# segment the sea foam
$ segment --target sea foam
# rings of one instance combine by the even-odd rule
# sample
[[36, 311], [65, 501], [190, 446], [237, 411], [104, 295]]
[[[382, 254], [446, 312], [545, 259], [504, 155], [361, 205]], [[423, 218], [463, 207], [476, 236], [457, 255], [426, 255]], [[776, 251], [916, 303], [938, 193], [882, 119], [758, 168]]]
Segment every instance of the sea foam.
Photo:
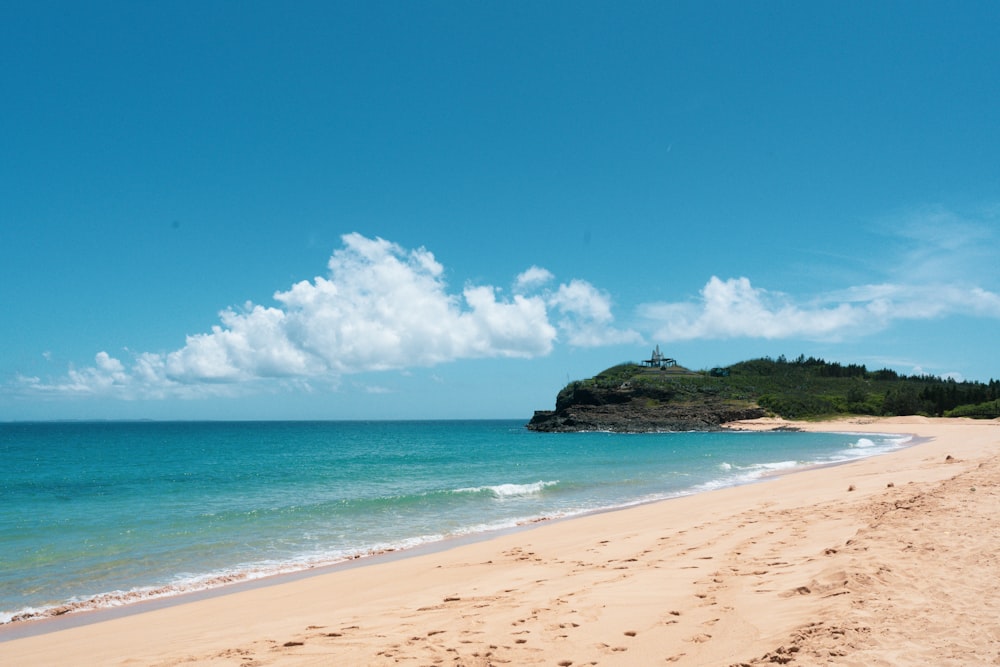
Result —
[[556, 480], [554, 481], [540, 481], [532, 483], [522, 484], [507, 483], [503, 484], [461, 488], [454, 491], [456, 493], [485, 494], [497, 498], [504, 498], [534, 495], [543, 492], [546, 488], [558, 485], [560, 481]]

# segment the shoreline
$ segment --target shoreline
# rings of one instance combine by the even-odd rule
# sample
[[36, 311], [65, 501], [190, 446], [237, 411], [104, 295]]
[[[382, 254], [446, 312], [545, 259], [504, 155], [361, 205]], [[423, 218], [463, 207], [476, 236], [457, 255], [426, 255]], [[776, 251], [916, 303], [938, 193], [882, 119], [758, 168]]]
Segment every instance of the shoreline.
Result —
[[[914, 418], [801, 423], [756, 420], [729, 425], [739, 430], [771, 430], [793, 426], [802, 430], [907, 434], [928, 438], [890, 453], [829, 466], [815, 466], [747, 484], [619, 509], [529, 524], [505, 531], [429, 545], [426, 552], [401, 551], [109, 610], [121, 614], [93, 621], [95, 611], [0, 626], [0, 663], [49, 664], [71, 655], [77, 664], [174, 664], [191, 660], [213, 664], [390, 664], [405, 657], [483, 665], [508, 660], [513, 664], [660, 664], [674, 657], [676, 664], [748, 664], [781, 648], [798, 647], [788, 658], [821, 643], [867, 651], [874, 630], [864, 633], [848, 613], [885, 603], [860, 584], [886, 578], [913, 553], [891, 553], [870, 563], [857, 542], [889, 513], [907, 519], [899, 507], [913, 508], [951, 482], [963, 478], [941, 496], [948, 500], [966, 481], [964, 510], [973, 511], [965, 539], [974, 534], [981, 554], [992, 554], [995, 531], [971, 528], [999, 503], [985, 472], [1000, 466], [1000, 430], [996, 421]], [[998, 604], [978, 598], [963, 618], [975, 616], [976, 604], [993, 614]], [[994, 659], [1000, 646], [1000, 630], [984, 636]], [[28, 636], [12, 637], [9, 628], [48, 626]], [[951, 512], [945, 526], [958, 531], [963, 523]], [[1000, 564], [994, 558], [979, 565], [1000, 575]], [[955, 656], [985, 656], [969, 645]], [[983, 625], [966, 629], [984, 635]]]
[[[612, 513], [689, 496], [694, 496], [720, 489], [759, 483], [777, 477], [822, 467], [842, 465], [886, 452], [877, 452], [839, 460], [803, 462], [787, 468], [766, 469], [742, 480], [736, 479], [711, 487], [697, 485], [655, 498], [638, 498], [619, 504], [523, 519], [519, 523], [472, 532], [456, 533], [406, 546], [390, 546], [358, 552], [333, 560], [326, 560], [300, 565], [278, 563], [270, 571], [238, 568], [194, 578], [190, 583], [167, 583], [120, 591], [109, 591], [85, 598], [17, 612], [8, 620], [0, 622], [0, 642], [84, 625], [265, 586], [269, 586], [387, 561], [439, 552], [556, 522], [566, 521], [598, 514]], [[790, 422], [765, 418], [731, 423], [722, 432], [775, 432], [808, 431]], [[881, 435], [873, 432], [848, 431], [844, 435]], [[649, 431], [635, 433], [649, 435]]]

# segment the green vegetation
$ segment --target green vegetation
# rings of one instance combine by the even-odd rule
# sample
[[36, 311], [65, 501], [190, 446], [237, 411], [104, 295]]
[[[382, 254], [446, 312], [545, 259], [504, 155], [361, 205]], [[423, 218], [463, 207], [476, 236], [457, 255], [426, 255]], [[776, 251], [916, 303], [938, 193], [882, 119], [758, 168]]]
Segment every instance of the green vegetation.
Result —
[[589, 379], [570, 383], [559, 394], [557, 402], [569, 402], [591, 390], [627, 389], [652, 401], [692, 402], [710, 396], [735, 405], [757, 405], [786, 418], [807, 419], [849, 414], [886, 416], [915, 414], [929, 416], [992, 418], [1000, 416], [1000, 382], [963, 382], [931, 376], [905, 376], [888, 369], [870, 371], [863, 365], [846, 365], [803, 356], [791, 361], [782, 356], [777, 359], [765, 358], [749, 360], [724, 368], [693, 372], [679, 366], [660, 370], [627, 363], [616, 365]]
[[962, 405], [945, 412], [945, 416], [950, 417], [966, 417], [986, 419], [991, 419], [1000, 417], [1000, 399], [972, 405]]

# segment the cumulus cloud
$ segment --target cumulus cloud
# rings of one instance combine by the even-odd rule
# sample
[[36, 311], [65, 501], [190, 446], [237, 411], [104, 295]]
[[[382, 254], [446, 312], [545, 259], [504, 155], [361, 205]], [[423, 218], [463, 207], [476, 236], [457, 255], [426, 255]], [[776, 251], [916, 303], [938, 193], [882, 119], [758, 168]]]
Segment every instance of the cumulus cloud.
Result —
[[547, 283], [554, 279], [554, 275], [546, 269], [535, 266], [532, 267], [518, 275], [515, 281], [515, 289], [518, 291], [523, 291], [534, 288]]
[[560, 285], [557, 290], [548, 296], [548, 301], [560, 314], [559, 324], [560, 330], [564, 332], [570, 344], [581, 347], [593, 347], [617, 344], [642, 342], [642, 336], [632, 329], [618, 329], [610, 325], [613, 320], [610, 297], [584, 280], [573, 280], [569, 283]]
[[980, 288], [951, 285], [913, 285], [891, 284], [865, 285], [823, 295], [805, 302], [798, 302], [787, 294], [754, 287], [746, 277], [723, 280], [714, 275], [702, 289], [697, 300], [672, 303], [651, 303], [640, 306], [639, 311], [656, 331], [654, 338], [666, 341], [701, 339], [755, 338], [774, 339], [795, 338], [811, 340], [835, 341], [872, 333], [886, 328], [896, 321], [929, 319], [958, 314], [1000, 319], [1000, 295]]
[[559, 284], [554, 290], [547, 287], [556, 277], [544, 268], [533, 266], [516, 277], [514, 291], [519, 294], [534, 293], [542, 298], [554, 318], [562, 341], [577, 347], [592, 347], [643, 342], [643, 337], [633, 329], [621, 329], [613, 326], [612, 300], [609, 294], [584, 280], [574, 279], [567, 283]]
[[330, 381], [345, 374], [435, 365], [459, 359], [493, 357], [528, 358], [549, 354], [558, 340], [582, 347], [639, 339], [637, 333], [614, 329], [609, 296], [584, 281], [575, 280], [552, 289], [545, 287], [555, 276], [535, 265], [516, 277], [510, 297], [499, 287], [467, 284], [459, 293], [448, 292], [444, 268], [427, 249], [406, 250], [395, 243], [354, 233], [342, 236], [343, 246], [330, 256], [327, 275], [297, 283], [272, 295], [276, 305], [247, 304], [220, 312], [220, 322], [208, 331], [187, 336], [184, 346], [172, 352], [133, 354], [127, 363], [100, 351], [91, 367], [70, 370], [65, 377], [48, 383], [38, 378], [21, 378], [22, 387], [40, 393], [116, 395], [125, 398], [239, 393], [266, 381], [306, 387], [314, 380]]

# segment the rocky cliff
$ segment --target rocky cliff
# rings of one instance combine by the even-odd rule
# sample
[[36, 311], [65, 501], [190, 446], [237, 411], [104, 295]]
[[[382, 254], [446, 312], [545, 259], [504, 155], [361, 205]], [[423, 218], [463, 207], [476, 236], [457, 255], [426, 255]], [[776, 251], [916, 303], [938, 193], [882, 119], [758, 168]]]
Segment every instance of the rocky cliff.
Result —
[[530, 430], [552, 432], [606, 431], [619, 432], [638, 432], [716, 430], [724, 422], [762, 417], [768, 413], [753, 402], [733, 400], [721, 397], [703, 386], [671, 381], [639, 385], [626, 381], [614, 386], [598, 386], [594, 384], [573, 383], [558, 393], [555, 410], [537, 410], [527, 426]]

